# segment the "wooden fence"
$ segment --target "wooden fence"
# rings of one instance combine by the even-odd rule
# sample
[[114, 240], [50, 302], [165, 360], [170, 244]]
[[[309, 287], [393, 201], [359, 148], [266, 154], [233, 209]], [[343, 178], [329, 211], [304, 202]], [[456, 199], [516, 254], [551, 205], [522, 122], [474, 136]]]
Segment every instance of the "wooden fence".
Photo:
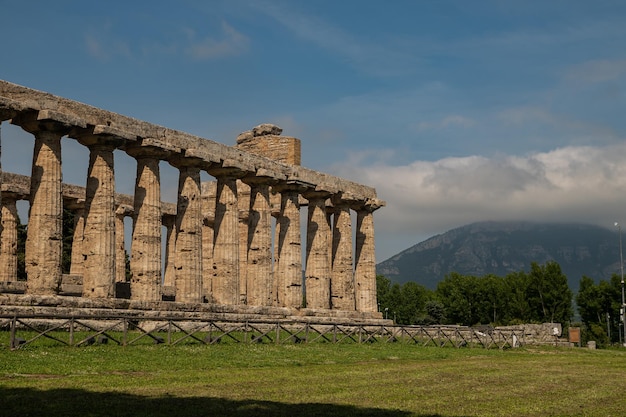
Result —
[[44, 343], [78, 347], [87, 345], [112, 343], [123, 346], [151, 343], [157, 344], [176, 345], [193, 343], [210, 345], [220, 343], [262, 343], [285, 344], [310, 343], [404, 343], [424, 346], [447, 347], [474, 347], [506, 349], [527, 344], [524, 330], [504, 330], [466, 327], [462, 326], [443, 326], [363, 325], [351, 323], [335, 324], [308, 322], [250, 320], [242, 322], [185, 318], [126, 317], [122, 316], [112, 317], [39, 315], [0, 316], [0, 348], [19, 349]]

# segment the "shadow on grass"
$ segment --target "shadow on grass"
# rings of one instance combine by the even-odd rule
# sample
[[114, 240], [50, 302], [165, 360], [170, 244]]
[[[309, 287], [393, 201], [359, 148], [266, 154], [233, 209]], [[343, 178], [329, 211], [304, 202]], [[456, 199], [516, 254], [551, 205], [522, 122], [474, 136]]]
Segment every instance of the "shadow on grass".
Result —
[[201, 397], [145, 397], [122, 393], [106, 392], [102, 393], [73, 389], [38, 390], [27, 388], [0, 388], [0, 416], [46, 416], [50, 417], [65, 416], [95, 417], [106, 416], [160, 417], [219, 416], [251, 417], [258, 416], [344, 416], [403, 417], [407, 416], [428, 417], [442, 417], [438, 415], [418, 415], [404, 411], [364, 408], [348, 405], [309, 403], [294, 404], [266, 401], [242, 400], [238, 401], [219, 398]]

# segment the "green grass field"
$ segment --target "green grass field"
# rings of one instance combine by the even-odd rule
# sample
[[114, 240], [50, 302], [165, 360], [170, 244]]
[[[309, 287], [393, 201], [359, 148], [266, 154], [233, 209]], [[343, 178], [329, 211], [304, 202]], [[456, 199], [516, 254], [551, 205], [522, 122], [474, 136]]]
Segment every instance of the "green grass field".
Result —
[[251, 344], [166, 346], [162, 345], [143, 345], [127, 347], [100, 345], [82, 347], [34, 346], [14, 351], [0, 349], [0, 416], [361, 416], [626, 416], [626, 350], [599, 350], [550, 348], [526, 348], [503, 350], [439, 348], [396, 343], [367, 345], [314, 343], [293, 345]]

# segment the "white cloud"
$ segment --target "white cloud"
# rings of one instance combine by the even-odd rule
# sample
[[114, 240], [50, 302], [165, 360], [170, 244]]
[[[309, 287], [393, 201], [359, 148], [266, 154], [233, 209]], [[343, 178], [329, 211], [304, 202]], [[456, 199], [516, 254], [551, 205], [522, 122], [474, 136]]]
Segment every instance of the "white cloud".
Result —
[[131, 51], [128, 44], [119, 40], [111, 40], [107, 41], [89, 34], [84, 37], [85, 46], [89, 55], [101, 61], [108, 61], [114, 57], [117, 56], [131, 57]]
[[616, 80], [626, 75], [626, 59], [618, 59], [616, 60], [604, 59], [602, 60], [597, 60], [587, 61], [574, 67], [570, 68], [566, 75], [566, 79], [574, 82], [593, 83], [597, 83]]
[[249, 39], [226, 22], [222, 22], [221, 28], [222, 30], [222, 37], [218, 39], [213, 37], [206, 37], [200, 40], [196, 40], [195, 31], [191, 30], [186, 30], [191, 43], [186, 49], [186, 53], [195, 59], [202, 60], [212, 59], [227, 56], [238, 55], [247, 50], [249, 43]]
[[407, 165], [393, 166], [389, 161], [357, 165], [367, 159], [356, 154], [349, 162], [357, 164], [333, 167], [335, 173], [374, 186], [380, 198], [387, 200], [387, 206], [377, 212], [377, 233], [383, 241], [404, 246], [378, 248], [382, 260], [428, 237], [471, 222], [491, 220], [511, 220], [577, 222], [597, 224], [609, 226], [615, 221], [624, 221], [626, 216], [626, 143], [603, 147], [564, 147], [547, 152], [521, 156], [498, 155], [493, 157], [473, 156], [458, 158], [447, 158], [436, 161], [415, 161]]

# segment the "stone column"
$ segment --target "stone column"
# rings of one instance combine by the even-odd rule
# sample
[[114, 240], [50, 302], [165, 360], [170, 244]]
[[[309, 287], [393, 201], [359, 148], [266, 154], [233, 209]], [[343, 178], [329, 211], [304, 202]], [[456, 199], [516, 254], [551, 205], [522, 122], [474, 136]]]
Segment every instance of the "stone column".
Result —
[[94, 137], [93, 141], [88, 145], [90, 152], [90, 157], [86, 190], [85, 213], [85, 225], [83, 239], [84, 268], [83, 273], [83, 297], [96, 298], [113, 298], [115, 294], [116, 260], [115, 245], [115, 198], [114, 159], [113, 152], [115, 145], [103, 140], [99, 140]]
[[2, 192], [1, 226], [0, 231], [0, 282], [17, 281], [17, 271], [18, 259], [17, 254], [18, 232], [17, 228], [18, 224], [18, 216], [16, 204], [17, 196], [10, 193]]
[[272, 290], [273, 286], [272, 273], [272, 247], [271, 224], [270, 185], [274, 182], [268, 177], [248, 177], [243, 179], [250, 187], [249, 220], [247, 234], [247, 276], [248, 280], [247, 301], [248, 305], [261, 306], [272, 306]]
[[248, 304], [248, 244], [248, 236], [250, 208], [250, 186], [240, 180], [237, 180], [238, 209], [239, 261], [239, 303], [243, 305]]
[[202, 303], [203, 299], [202, 268], [202, 206], [200, 182], [200, 168], [181, 159], [172, 165], [178, 166], [180, 172], [179, 177], [176, 225], [175, 264], [175, 274], [176, 302]]
[[165, 260], [163, 284], [164, 287], [170, 287], [175, 288], [176, 286], [176, 232], [176, 216], [168, 215], [163, 215], [162, 222], [167, 231], [166, 236], [166, 247]]
[[212, 296], [213, 262], [214, 223], [215, 219], [216, 193], [217, 183], [213, 181], [202, 182], [202, 203], [203, 207], [202, 242], [202, 259], [203, 271], [202, 275], [203, 285], [203, 293], [207, 302], [214, 303]]
[[226, 305], [238, 305], [240, 301], [239, 262], [239, 251], [237, 178], [243, 175], [239, 170], [234, 170], [217, 168], [208, 170], [210, 174], [217, 178], [216, 202], [214, 226], [214, 240], [212, 281], [211, 285], [213, 302]]
[[82, 247], [85, 221], [84, 201], [82, 202], [82, 207], [77, 207], [73, 210], [74, 214], [74, 231], [72, 243], [71, 261], [70, 268], [70, 275], [83, 275], [84, 264], [83, 245]]
[[32, 168], [30, 195], [30, 205], [25, 254], [25, 259], [27, 278], [27, 287], [26, 292], [30, 294], [53, 295], [59, 292], [62, 274], [61, 269], [62, 245], [62, 206], [61, 138], [65, 131], [40, 129], [32, 126], [21, 126], [35, 135], [35, 143]]
[[115, 278], [115, 282], [126, 282], [126, 259], [125, 236], [125, 226], [124, 221], [127, 216], [131, 216], [133, 211], [131, 206], [123, 205], [119, 205], [115, 212], [115, 248], [116, 258], [115, 263], [116, 269]]
[[162, 223], [161, 212], [159, 154], [145, 148], [127, 148], [127, 152], [137, 160], [137, 172], [134, 196], [134, 220], [132, 237], [130, 267], [132, 276], [130, 285], [131, 293], [131, 300], [161, 301], [161, 229]]
[[330, 252], [330, 227], [326, 213], [326, 200], [329, 196], [329, 193], [321, 191], [308, 191], [303, 194], [308, 201], [307, 247], [306, 254], [305, 288], [306, 300], [306, 307], [316, 309], [330, 309], [330, 283], [331, 275]]
[[303, 304], [302, 271], [302, 250], [300, 220], [300, 211], [299, 196], [303, 188], [294, 184], [280, 184], [273, 186], [273, 191], [280, 192], [280, 211], [277, 218], [275, 246], [275, 263], [274, 272], [276, 283], [276, 305], [282, 307], [300, 308]]
[[355, 287], [356, 309], [361, 312], [377, 312], [376, 280], [376, 269], [375, 252], [373, 212], [377, 209], [381, 207], [383, 203], [376, 200], [364, 202], [356, 208], [357, 216], [355, 262]]
[[355, 306], [354, 277], [353, 271], [352, 244], [352, 228], [349, 203], [338, 196], [334, 196], [333, 200], [334, 212], [333, 230], [332, 253], [331, 297], [331, 307], [334, 309], [355, 311]]

